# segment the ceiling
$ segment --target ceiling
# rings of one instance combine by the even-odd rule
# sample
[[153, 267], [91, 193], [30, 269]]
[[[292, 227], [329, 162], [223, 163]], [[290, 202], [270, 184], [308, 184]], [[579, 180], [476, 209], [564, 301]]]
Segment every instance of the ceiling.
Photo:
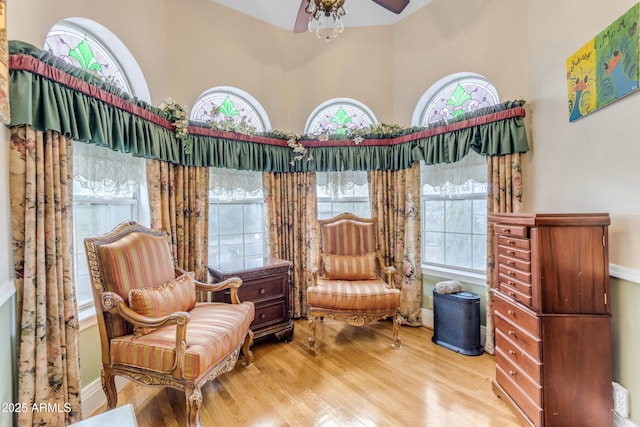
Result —
[[[292, 31], [300, 5], [300, 0], [211, 0], [213, 1], [284, 29]], [[345, 0], [345, 8], [349, 11], [343, 19], [345, 27], [364, 26], [391, 25], [403, 19], [427, 4], [432, 0], [411, 0], [409, 4], [399, 16], [383, 8], [371, 0]]]

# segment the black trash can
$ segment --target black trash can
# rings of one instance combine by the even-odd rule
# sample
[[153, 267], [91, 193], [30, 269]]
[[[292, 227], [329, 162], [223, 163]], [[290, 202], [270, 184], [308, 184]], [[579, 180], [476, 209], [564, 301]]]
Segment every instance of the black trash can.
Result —
[[434, 331], [432, 341], [439, 345], [464, 355], [474, 356], [481, 355], [483, 351], [480, 338], [480, 299], [478, 294], [464, 291], [446, 294], [441, 294], [434, 288], [433, 293]]

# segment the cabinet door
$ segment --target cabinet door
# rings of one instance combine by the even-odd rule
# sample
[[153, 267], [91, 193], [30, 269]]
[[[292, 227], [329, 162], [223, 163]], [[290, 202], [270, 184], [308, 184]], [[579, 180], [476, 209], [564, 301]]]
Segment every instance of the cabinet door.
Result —
[[565, 314], [609, 314], [609, 307], [607, 297], [609, 286], [607, 237], [607, 227], [588, 226], [590, 227], [572, 226], [568, 227], [539, 227], [532, 229], [532, 239], [537, 245], [535, 250], [538, 261], [542, 311], [546, 313]]

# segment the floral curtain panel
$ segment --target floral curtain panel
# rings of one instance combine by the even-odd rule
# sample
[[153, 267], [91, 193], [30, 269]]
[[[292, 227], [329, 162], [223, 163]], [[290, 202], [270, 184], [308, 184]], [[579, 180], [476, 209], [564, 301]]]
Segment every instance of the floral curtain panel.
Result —
[[46, 403], [60, 409], [56, 411], [19, 411], [18, 426], [43, 426], [58, 427], [81, 420], [79, 352], [78, 354], [78, 328], [72, 253], [72, 141], [53, 131], [45, 132], [36, 131], [27, 126], [19, 126], [11, 129], [10, 165], [11, 206], [17, 299], [16, 308], [18, 367], [18, 393], [16, 401], [28, 405]]
[[293, 265], [292, 269], [293, 297], [292, 305], [293, 316], [297, 318], [306, 316], [306, 298], [307, 287], [311, 284], [310, 279], [311, 270], [318, 262], [316, 179], [316, 174], [312, 172], [303, 172], [299, 173], [263, 173], [263, 183], [266, 211], [266, 229], [268, 241], [269, 254], [273, 256], [291, 261]]
[[[488, 206], [488, 213], [519, 213], [522, 206], [522, 187], [521, 154], [489, 157], [487, 165], [488, 192], [487, 196]], [[493, 225], [488, 221], [487, 238], [487, 268], [486, 275], [487, 279], [486, 332], [485, 351], [490, 354], [494, 354], [494, 340], [493, 295], [492, 290], [495, 286], [495, 270]]]
[[387, 265], [396, 267], [396, 286], [401, 287], [401, 313], [404, 324], [415, 326], [421, 326], [421, 304], [422, 284], [421, 261], [420, 199], [420, 166], [417, 162], [412, 168], [396, 171], [369, 171], [369, 185], [372, 217], [378, 218], [378, 233], [377, 240], [380, 253]]
[[197, 280], [206, 282], [208, 275], [208, 209], [209, 169], [202, 167], [177, 166], [170, 163], [157, 160], [147, 160], [147, 178], [151, 216], [151, 228], [162, 229], [167, 232], [171, 238], [176, 266], [185, 270], [195, 272]]

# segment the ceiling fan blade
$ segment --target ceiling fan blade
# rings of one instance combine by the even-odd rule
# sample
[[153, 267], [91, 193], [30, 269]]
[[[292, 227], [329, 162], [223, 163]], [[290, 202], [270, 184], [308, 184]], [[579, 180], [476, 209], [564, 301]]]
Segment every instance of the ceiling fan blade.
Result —
[[373, 0], [374, 2], [388, 10], [397, 14], [400, 14], [409, 3], [409, 0]]
[[308, 31], [309, 20], [309, 16], [306, 11], [306, 9], [309, 3], [309, 0], [301, 0], [300, 8], [299, 9], [294, 26], [294, 33], [302, 33]]

